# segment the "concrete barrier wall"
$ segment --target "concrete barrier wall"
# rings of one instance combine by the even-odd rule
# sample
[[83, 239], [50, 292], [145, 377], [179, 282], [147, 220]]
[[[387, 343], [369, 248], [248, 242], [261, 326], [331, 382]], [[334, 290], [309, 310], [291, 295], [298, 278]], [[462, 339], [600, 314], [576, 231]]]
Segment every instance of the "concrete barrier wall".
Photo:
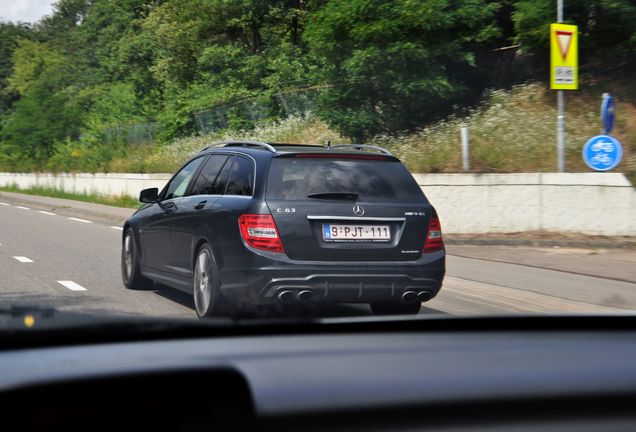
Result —
[[[437, 210], [442, 222], [443, 230], [449, 233], [479, 233], [528, 231], [539, 230], [582, 233], [594, 235], [636, 235], [636, 191], [624, 175], [617, 173], [520, 173], [516, 174], [413, 174], [416, 180]], [[152, 187], [162, 188], [170, 178], [169, 174], [29, 174], [0, 173], [0, 186], [15, 184], [22, 188], [37, 186], [55, 187], [70, 192], [84, 192], [119, 195], [124, 193], [137, 198], [141, 189]]]
[[40, 174], [22, 173], [0, 173], [0, 187], [14, 184], [21, 188], [27, 188], [35, 186], [50, 187], [70, 192], [103, 194], [108, 195], [129, 195], [133, 197], [138, 197], [141, 190], [146, 188], [157, 187], [161, 190], [170, 178], [172, 174], [133, 174], [123, 173], [101, 174], [88, 174], [84, 173], [72, 174], [50, 174], [44, 173]]
[[444, 231], [451, 233], [476, 233], [528, 231], [539, 230], [582, 233], [594, 235], [636, 235], [636, 192], [627, 178], [621, 173], [520, 173], [516, 174], [414, 174], [416, 180], [439, 213]]

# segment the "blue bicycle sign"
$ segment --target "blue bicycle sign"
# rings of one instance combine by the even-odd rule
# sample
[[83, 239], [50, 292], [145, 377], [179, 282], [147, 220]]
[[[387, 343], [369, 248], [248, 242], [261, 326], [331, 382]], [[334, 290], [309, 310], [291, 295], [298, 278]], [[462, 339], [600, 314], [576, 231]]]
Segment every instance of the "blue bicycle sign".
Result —
[[588, 167], [597, 171], [607, 171], [613, 169], [620, 163], [622, 156], [622, 146], [618, 140], [608, 135], [599, 135], [590, 139], [583, 148], [583, 158]]

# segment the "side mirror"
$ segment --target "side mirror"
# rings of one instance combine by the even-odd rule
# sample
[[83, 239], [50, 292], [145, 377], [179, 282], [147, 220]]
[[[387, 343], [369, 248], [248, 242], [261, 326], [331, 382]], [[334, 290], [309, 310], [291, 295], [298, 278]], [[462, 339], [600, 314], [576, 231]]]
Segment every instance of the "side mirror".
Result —
[[149, 188], [141, 191], [139, 197], [139, 201], [143, 203], [156, 203], [158, 200], [158, 188]]

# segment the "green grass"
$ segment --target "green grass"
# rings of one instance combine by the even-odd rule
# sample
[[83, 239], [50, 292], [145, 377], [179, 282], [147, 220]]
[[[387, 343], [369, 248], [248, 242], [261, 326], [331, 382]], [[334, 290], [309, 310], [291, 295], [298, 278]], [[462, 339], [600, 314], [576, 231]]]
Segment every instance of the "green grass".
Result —
[[76, 193], [66, 192], [58, 189], [47, 187], [41, 187], [37, 186], [24, 189], [16, 186], [18, 185], [11, 185], [7, 186], [0, 186], [0, 191], [20, 193], [24, 194], [50, 197], [68, 199], [85, 202], [101, 204], [126, 208], [137, 208], [141, 205], [138, 201], [126, 195], [113, 196], [107, 195], [87, 193]]

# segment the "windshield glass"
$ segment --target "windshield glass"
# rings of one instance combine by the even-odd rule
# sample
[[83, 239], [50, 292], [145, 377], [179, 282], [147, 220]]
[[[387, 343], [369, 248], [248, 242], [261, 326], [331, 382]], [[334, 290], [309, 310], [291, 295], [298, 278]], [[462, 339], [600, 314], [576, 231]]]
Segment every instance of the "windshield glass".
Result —
[[54, 310], [50, 322], [66, 312], [115, 321], [135, 317], [199, 319], [283, 319], [476, 316], [513, 314], [614, 313], [636, 310], [636, 6], [633, 0], [468, 0], [464, 1], [394, 0], [229, 1], [221, 0], [0, 0], [0, 304], [6, 314], [27, 310]]

